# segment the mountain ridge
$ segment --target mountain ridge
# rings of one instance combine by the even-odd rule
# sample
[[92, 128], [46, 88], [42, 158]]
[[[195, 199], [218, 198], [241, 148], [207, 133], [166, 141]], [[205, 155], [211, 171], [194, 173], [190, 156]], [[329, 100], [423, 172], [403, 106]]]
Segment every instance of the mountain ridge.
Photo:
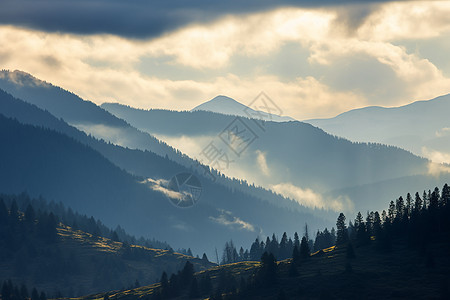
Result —
[[213, 112], [227, 115], [231, 115], [250, 118], [253, 116], [258, 119], [266, 121], [281, 122], [296, 121], [292, 118], [287, 116], [282, 116], [275, 114], [270, 114], [266, 111], [255, 110], [250, 107], [243, 104], [229, 97], [222, 95], [218, 95], [212, 99], [201, 104], [190, 110], [193, 111], [200, 111], [198, 110]]
[[408, 150], [417, 155], [426, 157], [438, 163], [445, 162], [450, 163], [449, 159], [441, 159], [447, 155], [450, 148], [450, 121], [448, 117], [448, 111], [450, 111], [450, 94], [446, 94], [429, 100], [422, 100], [413, 102], [406, 105], [395, 107], [385, 107], [371, 106], [348, 111], [338, 115], [334, 118], [322, 119], [311, 119], [305, 121], [330, 133], [357, 142], [375, 142], [392, 145]]

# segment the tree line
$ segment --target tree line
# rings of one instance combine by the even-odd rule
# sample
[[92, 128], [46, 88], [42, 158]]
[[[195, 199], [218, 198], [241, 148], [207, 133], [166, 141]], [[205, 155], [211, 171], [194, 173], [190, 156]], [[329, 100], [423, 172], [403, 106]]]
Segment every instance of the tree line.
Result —
[[3, 282], [1, 290], [1, 299], [4, 300], [47, 300], [46, 294], [42, 290], [40, 294], [36, 288], [31, 289], [33, 290], [29, 294], [29, 290], [25, 284], [19, 286], [15, 284], [9, 279], [4, 281]]
[[[188, 297], [209, 296], [210, 300], [235, 299], [245, 299], [254, 297], [259, 294], [264, 295], [268, 289], [275, 287], [278, 291], [278, 299], [287, 299], [285, 292], [278, 284], [280, 274], [277, 260], [291, 257], [287, 276], [296, 278], [299, 274], [299, 266], [311, 257], [311, 250], [317, 251], [319, 256], [323, 248], [327, 248], [331, 245], [345, 249], [347, 259], [356, 259], [354, 247], [365, 247], [372, 246], [383, 254], [392, 251], [392, 242], [397, 241], [404, 241], [409, 248], [418, 248], [426, 257], [426, 267], [433, 267], [435, 263], [431, 252], [427, 251], [427, 245], [434, 239], [440, 241], [450, 241], [450, 188], [446, 183], [441, 191], [436, 187], [433, 191], [423, 192], [422, 197], [418, 192], [413, 196], [408, 193], [405, 198], [400, 197], [390, 202], [387, 210], [371, 212], [367, 212], [365, 218], [359, 211], [354, 220], [347, 221], [344, 214], [340, 213], [336, 222], [336, 230], [325, 229], [317, 232], [314, 243], [308, 239], [307, 228], [302, 238], [296, 233], [293, 240], [284, 233], [279, 243], [274, 235], [264, 242], [256, 239], [250, 250], [243, 250], [237, 251], [232, 241], [226, 243], [222, 260], [224, 263], [248, 260], [259, 260], [262, 264], [250, 275], [245, 277], [238, 275], [234, 276], [224, 268], [218, 270], [217, 278], [213, 284], [208, 272], [190, 276], [188, 281], [182, 280]], [[161, 279], [161, 287], [154, 295], [154, 299], [166, 299], [181, 293], [172, 294], [172, 281], [177, 282], [181, 277], [180, 273], [168, 280], [165, 272]], [[199, 288], [198, 280], [208, 282], [207, 289]], [[346, 272], [352, 272], [350, 262], [346, 267]], [[257, 255], [261, 255], [258, 259], [254, 259]]]
[[44, 198], [40, 197], [31, 199], [28, 194], [24, 193], [17, 195], [10, 195], [0, 194], [0, 200], [1, 198], [8, 207], [14, 202], [15, 202], [20, 211], [25, 211], [29, 205], [37, 211], [51, 213], [55, 216], [57, 216], [59, 221], [71, 227], [75, 230], [80, 230], [91, 234], [94, 236], [102, 236], [113, 240], [130, 244], [144, 246], [149, 248], [164, 249], [171, 249], [171, 247], [168, 243], [159, 241], [154, 239], [147, 239], [142, 237], [138, 238], [129, 234], [122, 228], [118, 225], [115, 229], [111, 229], [104, 225], [101, 221], [94, 218], [93, 216], [89, 217], [75, 212], [70, 208], [68, 208], [61, 202], [56, 203], [52, 201], [48, 203]]
[[292, 257], [295, 246], [299, 251], [302, 241], [305, 247], [308, 246], [308, 251], [313, 252], [335, 245], [336, 237], [336, 231], [334, 227], [329, 231], [327, 227], [322, 231], [318, 230], [313, 241], [309, 236], [308, 224], [305, 224], [305, 229], [302, 238], [295, 231], [293, 238], [287, 236], [285, 231], [279, 241], [274, 233], [271, 238], [267, 237], [265, 241], [257, 237], [249, 249], [244, 250], [241, 246], [238, 252], [232, 240], [225, 243], [221, 261], [221, 264], [233, 263], [241, 261], [258, 261], [265, 252], [273, 254], [277, 260], [283, 260]]

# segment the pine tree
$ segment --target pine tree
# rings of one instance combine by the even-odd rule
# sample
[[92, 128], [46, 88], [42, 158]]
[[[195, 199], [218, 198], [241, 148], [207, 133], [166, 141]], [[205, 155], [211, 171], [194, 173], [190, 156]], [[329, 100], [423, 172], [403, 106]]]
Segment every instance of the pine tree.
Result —
[[310, 254], [309, 244], [306, 237], [304, 236], [301, 241], [300, 248], [300, 257], [303, 259], [309, 258]]
[[425, 211], [428, 207], [428, 199], [429, 201], [427, 194], [425, 190], [423, 191], [422, 202], [423, 200], [422, 210]]
[[443, 188], [440, 202], [440, 207], [446, 207], [450, 202], [450, 188], [447, 183], [446, 183]]
[[203, 253], [202, 260], [208, 262], [209, 261], [207, 257], [206, 253]]
[[256, 261], [260, 258], [262, 254], [260, 250], [260, 243], [258, 238], [257, 237], [251, 246], [250, 251], [250, 258], [251, 260]]
[[373, 234], [378, 237], [382, 229], [382, 223], [381, 218], [377, 210], [374, 214], [373, 230]]
[[285, 259], [289, 257], [288, 248], [288, 240], [286, 232], [284, 232], [281, 240], [279, 246], [279, 253], [278, 258], [281, 260]]
[[194, 274], [194, 265], [188, 261], [186, 261], [185, 265], [182, 271], [181, 272], [181, 281], [182, 285], [187, 286], [190, 284], [193, 278]]
[[298, 249], [300, 246], [300, 241], [299, 236], [297, 232], [295, 232], [294, 235], [294, 247], [296, 246]]
[[260, 278], [261, 276], [263, 286], [267, 286], [265, 287], [271, 286], [277, 282], [277, 263], [275, 258], [273, 254], [271, 253], [264, 252], [261, 258], [261, 259]]
[[396, 211], [395, 219], [397, 222], [401, 222], [403, 219], [405, 211], [405, 207], [403, 198], [401, 195], [396, 201], [396, 207], [395, 205]]
[[420, 212], [422, 208], [422, 199], [421, 199], [419, 194], [417, 191], [415, 194], [415, 197], [414, 210], [416, 214]]
[[300, 259], [300, 254], [299, 247], [295, 246], [294, 245], [293, 254], [292, 252], [293, 263], [297, 265], [299, 263]]
[[412, 213], [413, 206], [412, 202], [412, 198], [410, 193], [407, 193], [406, 201], [405, 212], [405, 218], [408, 219], [409, 219]]
[[346, 219], [343, 213], [340, 213], [339, 217], [338, 217], [336, 225], [337, 227], [337, 232], [336, 245], [340, 245], [347, 242], [348, 240], [347, 228], [345, 223], [345, 219]]
[[394, 217], [395, 219], [395, 215], [396, 209], [395, 204], [392, 200], [389, 205], [389, 207], [387, 217], [391, 223], [392, 221], [393, 223]]

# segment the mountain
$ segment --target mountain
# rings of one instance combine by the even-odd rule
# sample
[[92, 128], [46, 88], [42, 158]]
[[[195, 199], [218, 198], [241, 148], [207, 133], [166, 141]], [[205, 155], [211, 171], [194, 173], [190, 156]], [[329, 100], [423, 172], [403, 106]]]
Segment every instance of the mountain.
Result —
[[161, 156], [167, 156], [173, 160], [177, 161], [186, 165], [190, 165], [190, 160], [154, 137], [148, 134], [138, 131], [123, 120], [119, 119], [93, 103], [82, 99], [76, 95], [59, 87], [38, 79], [27, 73], [18, 70], [12, 71], [2, 70], [0, 73], [0, 88], [14, 96], [45, 110], [46, 110], [56, 117], [61, 118], [69, 124], [99, 139], [129, 148], [147, 150], [151, 151]]
[[318, 127], [332, 134], [346, 138], [356, 142], [373, 142], [393, 145], [411, 151], [417, 155], [427, 157], [438, 162], [445, 162], [450, 163], [449, 159], [444, 158], [449, 155], [450, 143], [450, 119], [447, 114], [450, 110], [450, 94], [426, 101], [418, 101], [404, 106], [387, 108], [383, 107], [368, 107], [352, 110], [341, 114], [333, 118], [327, 119], [320, 119], [306, 120], [306, 122]]
[[[331, 197], [327, 197], [328, 192], [345, 188], [369, 184], [409, 176], [422, 174], [428, 176], [429, 161], [399, 148], [377, 144], [355, 143], [326, 133], [322, 130], [309, 124], [296, 121], [283, 123], [275, 122], [262, 122], [258, 120], [224, 115], [205, 111], [183, 112], [160, 110], [143, 110], [117, 104], [103, 104], [102, 107], [140, 129], [159, 137], [180, 150], [201, 160], [203, 150], [211, 148], [211, 142], [234, 162], [219, 170], [228, 175], [243, 178], [293, 198], [307, 205], [321, 205], [338, 210], [353, 209], [359, 210], [376, 209], [380, 207], [375, 195], [367, 195], [367, 201], [335, 194]], [[242, 138], [246, 143], [239, 142], [233, 135], [238, 131], [243, 132]], [[232, 143], [237, 144], [236, 150], [231, 147]]]
[[[195, 254], [205, 252], [212, 258], [214, 247], [220, 247], [231, 238], [237, 241], [252, 239], [259, 234], [270, 234], [286, 228], [295, 231], [306, 222], [313, 228], [318, 228], [328, 222], [317, 216], [318, 212], [298, 206], [294, 209], [287, 209], [238, 190], [217, 183], [198, 174], [203, 188], [201, 199], [197, 205], [190, 209], [181, 209], [171, 205], [164, 193], [164, 187], [154, 183], [162, 179], [167, 181], [176, 174], [193, 171], [170, 160], [147, 151], [128, 149], [89, 137], [49, 113], [0, 91], [0, 141], [7, 141], [9, 147], [0, 149], [0, 193], [20, 193], [25, 190], [32, 196], [36, 197], [42, 195], [49, 199], [63, 202], [79, 212], [95, 216], [111, 228], [120, 225], [129, 232], [133, 234], [167, 241], [176, 248], [192, 248]], [[140, 177], [133, 176], [121, 169], [125, 167], [132, 170]], [[151, 178], [153, 183], [142, 184], [146, 178]], [[22, 125], [18, 121], [35, 125], [40, 127]], [[275, 195], [273, 201], [284, 199]], [[5, 118], [2, 113], [19, 121]], [[120, 168], [110, 162], [117, 162]]]
[[[253, 186], [248, 185], [246, 181], [228, 178], [221, 175], [217, 170], [211, 169], [207, 171], [194, 160], [151, 135], [140, 131], [91, 102], [82, 99], [70, 92], [40, 80], [27, 73], [19, 71], [4, 71], [0, 71], [0, 90], [2, 86], [9, 93], [51, 113], [52, 115], [41, 112], [24, 104], [9, 100], [0, 104], [4, 113], [9, 113], [8, 117], [17, 118], [23, 123], [46, 127], [68, 135], [98, 151], [116, 165], [135, 175], [168, 180], [181, 169], [193, 169], [202, 176], [234, 190], [235, 189], [270, 202], [275, 205], [297, 210], [305, 210], [298, 203], [284, 198], [272, 192]], [[67, 125], [64, 121], [84, 132], [108, 143], [102, 143], [85, 135]]]
[[[285, 116], [280, 116], [276, 114], [278, 111], [273, 114], [269, 114], [270, 110], [266, 109], [265, 111], [255, 110], [250, 107], [244, 105], [233, 99], [222, 95], [220, 95], [206, 102], [195, 107], [190, 111], [206, 111], [230, 115], [245, 117], [253, 117], [257, 118], [261, 120], [279, 122], [283, 122], [294, 121], [295, 119]], [[271, 103], [258, 103], [255, 105], [264, 108], [269, 104], [274, 105]]]

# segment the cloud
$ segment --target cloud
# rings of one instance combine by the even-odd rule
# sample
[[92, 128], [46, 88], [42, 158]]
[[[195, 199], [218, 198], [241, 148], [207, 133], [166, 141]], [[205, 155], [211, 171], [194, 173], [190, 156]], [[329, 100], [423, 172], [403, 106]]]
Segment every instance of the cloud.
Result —
[[[294, 1], [289, 0], [277, 1], [262, 1], [254, 0], [244, 1], [232, 0], [225, 3], [219, 1], [201, 0], [184, 1], [180, 0], [166, 1], [154, 1], [138, 0], [134, 1], [110, 0], [69, 0], [65, 1], [53, 0], [37, 0], [33, 1], [21, 0], [1, 0], [0, 5], [0, 22], [4, 24], [11, 24], [51, 32], [61, 32], [83, 34], [95, 34], [104, 33], [136, 38], [155, 37], [191, 23], [208, 22], [225, 15], [251, 13], [270, 10], [279, 7], [320, 7], [334, 5], [336, 1], [330, 0], [312, 1], [308, 0]], [[355, 3], [355, 0], [340, 1], [341, 5], [347, 3]]]
[[428, 165], [428, 174], [437, 177], [439, 177], [441, 174], [450, 173], [450, 165], [441, 164], [432, 162], [431, 161]]
[[369, 15], [359, 29], [357, 33], [360, 38], [382, 41], [405, 39], [426, 39], [436, 37], [449, 30], [450, 30], [450, 19], [449, 15], [450, 9], [450, 3], [447, 1], [400, 1], [380, 6]]
[[184, 190], [180, 192], [178, 192], [171, 190], [167, 188], [168, 182], [168, 181], [163, 179], [159, 179], [155, 180], [151, 178], [146, 179], [146, 180], [141, 183], [146, 184], [153, 190], [159, 192], [170, 198], [174, 200], [179, 200], [178, 204], [179, 203], [183, 201], [191, 201], [188, 199], [190, 199], [194, 198], [192, 194]]
[[290, 183], [282, 183], [278, 184], [269, 186], [272, 190], [280, 194], [297, 202], [302, 205], [313, 208], [331, 209], [335, 211], [354, 211], [354, 204], [348, 197], [344, 196], [340, 196], [336, 198], [325, 198], [321, 195], [308, 188], [303, 189]]
[[[357, 5], [333, 7], [307, 8], [284, 7], [277, 9], [223, 16], [207, 24], [195, 23], [154, 38], [137, 40], [108, 34], [81, 35], [62, 33], [50, 33], [11, 26], [0, 26], [0, 62], [3, 68], [20, 69], [74, 92], [98, 104], [114, 101], [140, 108], [189, 109], [219, 94], [225, 94], [243, 103], [248, 103], [262, 91], [266, 92], [284, 112], [299, 120], [323, 117], [331, 117], [348, 110], [369, 105], [397, 106], [419, 99], [429, 99], [447, 93], [450, 81], [437, 66], [417, 53], [409, 53], [396, 39], [412, 39], [414, 30], [405, 25], [405, 30], [397, 32], [395, 36], [381, 35], [380, 23], [393, 22], [397, 25], [401, 12], [422, 23], [420, 39], [450, 35], [449, 22], [441, 11], [448, 12], [447, 5], [442, 3], [416, 2], [401, 2], [375, 5], [365, 8]], [[286, 72], [288, 77], [272, 72], [276, 57], [293, 44], [302, 52], [288, 52], [287, 67], [279, 68], [281, 73]], [[415, 11], [427, 11], [427, 16], [436, 15], [436, 34], [428, 30], [425, 23]], [[391, 18], [384, 18], [380, 11], [389, 12]], [[336, 24], [353, 28], [351, 33]], [[292, 70], [294, 66], [305, 70]], [[355, 56], [361, 59], [355, 63]]]
[[220, 210], [220, 215], [217, 217], [209, 216], [210, 220], [223, 225], [226, 226], [230, 227], [234, 229], [243, 230], [254, 232], [255, 230], [254, 226], [252, 224], [248, 223], [237, 217], [233, 216], [231, 212], [229, 211], [224, 210]]
[[266, 154], [262, 152], [259, 150], [257, 150], [256, 153], [257, 157], [256, 159], [259, 167], [262, 172], [265, 176], [269, 176], [270, 174], [266, 159]]
[[426, 147], [422, 147], [422, 154], [426, 157], [431, 160], [428, 164], [428, 174], [433, 176], [438, 177], [443, 173], [450, 173], [450, 153], [441, 152], [436, 150], [430, 149]]
[[71, 123], [71, 125], [84, 132], [91, 135], [95, 136], [100, 139], [113, 143], [117, 145], [125, 147], [131, 143], [127, 138], [127, 130], [123, 128], [117, 127], [108, 126], [103, 124], [79, 123]]
[[446, 164], [450, 164], [450, 153], [447, 153], [439, 151], [425, 147], [422, 147], [422, 154], [426, 157], [428, 158], [435, 163], [441, 164], [445, 163]]

